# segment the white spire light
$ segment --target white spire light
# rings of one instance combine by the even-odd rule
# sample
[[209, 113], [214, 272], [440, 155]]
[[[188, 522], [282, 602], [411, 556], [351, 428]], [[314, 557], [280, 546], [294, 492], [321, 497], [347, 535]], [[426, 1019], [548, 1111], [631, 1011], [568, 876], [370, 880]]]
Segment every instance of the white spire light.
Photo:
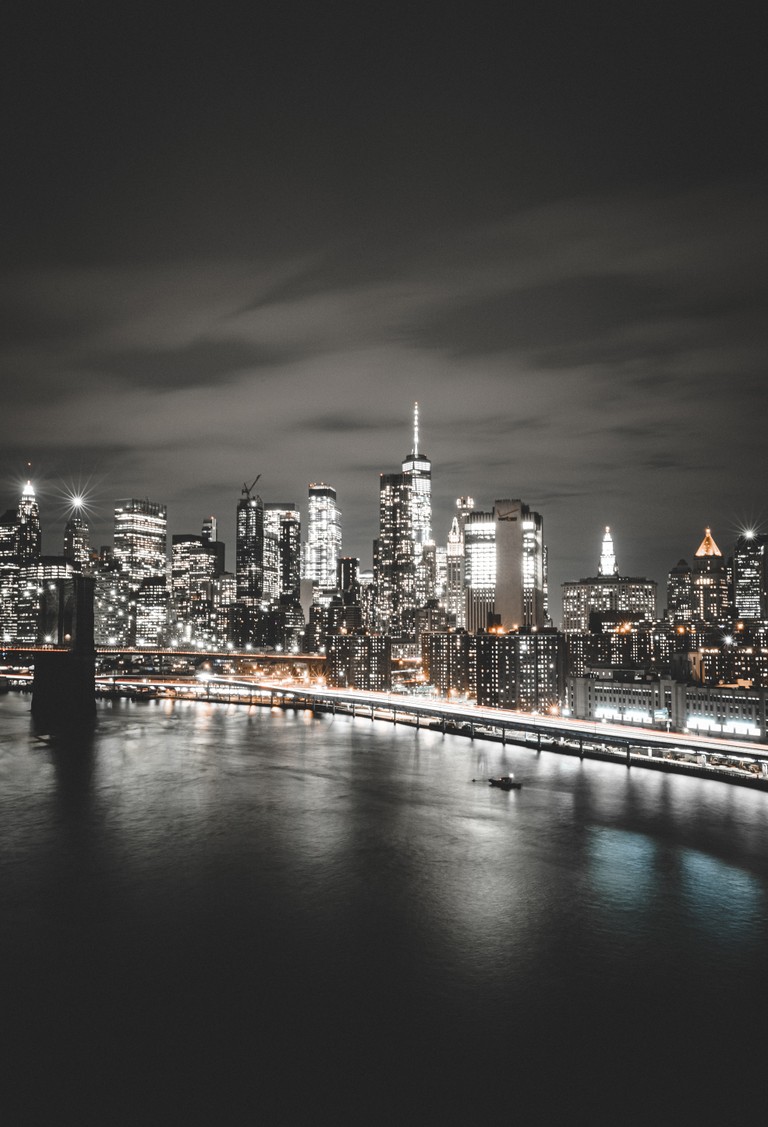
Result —
[[603, 537], [602, 548], [598, 574], [601, 576], [613, 576], [618, 575], [618, 570], [610, 528], [606, 526], [605, 533]]

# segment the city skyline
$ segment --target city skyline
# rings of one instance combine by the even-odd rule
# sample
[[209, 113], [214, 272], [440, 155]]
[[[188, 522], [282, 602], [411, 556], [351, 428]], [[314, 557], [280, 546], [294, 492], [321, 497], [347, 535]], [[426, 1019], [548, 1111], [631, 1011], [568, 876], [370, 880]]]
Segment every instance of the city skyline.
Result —
[[[165, 513], [168, 507], [154, 498], [119, 498], [115, 501], [109, 518], [100, 524], [91, 523], [95, 508], [88, 490], [58, 489], [59, 509], [65, 515], [61, 528], [50, 523], [44, 511], [40, 511], [42, 553], [47, 556], [61, 556], [62, 543], [67, 555], [67, 540], [71, 539], [73, 522], [78, 525], [84, 522], [93, 552], [99, 552], [102, 546], [112, 549], [116, 546], [118, 523], [126, 505], [146, 504]], [[612, 574], [615, 578], [631, 576], [629, 569], [618, 565], [612, 529], [607, 525], [595, 531], [593, 559], [585, 562], [585, 566], [578, 575], [574, 573], [555, 588], [552, 584], [552, 551], [545, 535], [540, 543], [547, 549], [548, 599], [551, 618], [558, 629], [564, 612], [563, 598], [566, 588], [574, 587], [589, 574], [602, 577], [607, 558], [611, 561]], [[239, 571], [238, 532], [241, 511], [246, 497], [250, 500], [255, 480], [249, 488], [246, 483], [241, 485], [232, 525], [232, 541], [225, 540], [220, 534], [221, 527], [226, 525], [216, 513], [202, 517], [196, 529], [182, 531], [173, 524], [172, 513], [168, 513], [166, 563], [171, 566], [171, 542], [189, 537], [198, 540], [201, 527], [205, 535], [208, 526], [213, 529], [213, 540], [220, 544], [228, 572]], [[317, 494], [335, 495], [335, 491], [329, 483], [308, 483], [308, 493], [289, 515], [299, 518], [302, 557], [308, 559], [313, 498]], [[671, 581], [679, 563], [692, 561], [702, 552], [694, 547], [683, 553], [658, 577], [645, 572], [645, 578], [657, 585], [656, 608], [658, 615], [662, 615], [667, 604], [667, 583]], [[460, 511], [469, 511], [478, 519], [490, 520], [493, 525], [494, 515], [483, 511], [484, 505], [472, 498], [462, 497], [455, 500], [453, 520]], [[765, 535], [757, 525], [744, 526], [729, 540], [719, 537], [723, 548], [722, 557], [727, 560], [738, 540], [749, 539], [755, 534]], [[22, 505], [29, 496], [40, 507], [41, 496], [35, 483], [29, 478], [19, 488], [17, 501]], [[336, 531], [341, 540], [341, 549], [335, 559], [348, 558], [355, 555], [346, 547], [346, 532], [343, 519]], [[262, 497], [263, 509], [281, 511], [286, 503]], [[434, 537], [434, 543], [443, 550], [449, 545], [451, 528], [445, 537]], [[375, 575], [375, 571], [364, 557], [357, 556], [361, 569]], [[703, 528], [704, 542], [711, 538], [711, 527]], [[460, 510], [460, 503], [474, 502], [474, 508]], [[511, 502], [497, 499], [496, 503], [507, 505]], [[314, 577], [314, 569], [310, 568], [306, 575]], [[380, 479], [395, 476], [381, 473]], [[11, 497], [9, 509], [13, 511], [14, 505]], [[101, 538], [95, 529], [103, 531]], [[0, 504], [1, 511], [6, 502]]]
[[766, 527], [764, 401], [766, 255], [765, 154], [757, 142], [762, 80], [757, 37], [745, 12], [721, 22], [672, 20], [668, 13], [505, 11], [472, 20], [458, 8], [445, 9], [440, 22], [412, 10], [261, 13], [226, 24], [216, 14], [180, 21], [119, 3], [106, 11], [20, 10], [9, 17], [8, 111], [4, 121], [7, 196], [0, 291], [3, 318], [0, 489], [13, 504], [29, 460], [46, 515], [59, 481], [94, 489], [94, 542], [110, 540], [112, 508], [121, 497], [152, 497], [168, 506], [171, 533], [196, 533], [204, 516], [215, 514], [232, 560], [239, 483], [260, 474], [264, 500], [303, 502], [310, 481], [335, 487], [344, 517], [344, 550], [368, 566], [376, 530], [379, 473], [396, 472], [409, 449], [411, 403], [421, 403], [421, 443], [432, 461], [433, 535], [444, 544], [457, 497], [471, 495], [482, 510], [501, 497], [519, 497], [543, 515], [553, 601], [562, 583], [593, 572], [603, 526], [613, 529], [622, 573], [663, 579], [679, 558], [691, 556], [708, 525], [725, 551], [745, 526]]

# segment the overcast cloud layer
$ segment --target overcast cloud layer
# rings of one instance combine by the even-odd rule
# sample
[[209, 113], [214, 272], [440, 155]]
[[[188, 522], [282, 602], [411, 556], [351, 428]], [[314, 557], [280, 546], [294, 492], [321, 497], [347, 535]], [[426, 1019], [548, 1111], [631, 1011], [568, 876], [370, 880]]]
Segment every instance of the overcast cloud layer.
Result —
[[[444, 543], [455, 497], [469, 494], [484, 508], [500, 497], [521, 497], [543, 514], [555, 606], [560, 582], [595, 571], [603, 525], [612, 525], [621, 572], [663, 578], [680, 556], [690, 557], [708, 524], [724, 551], [742, 526], [766, 521], [765, 384], [768, 219], [762, 170], [727, 120], [757, 114], [752, 104], [728, 105], [710, 127], [711, 95], [700, 94], [701, 120], [689, 118], [698, 143], [675, 164], [674, 137], [613, 71], [573, 87], [578, 109], [558, 86], [520, 111], [520, 90], [502, 81], [503, 62], [476, 36], [458, 78], [464, 100], [448, 84], [444, 57], [414, 55], [444, 92], [443, 99], [414, 81], [415, 64], [376, 86], [354, 67], [360, 99], [337, 76], [320, 82], [316, 126], [331, 148], [319, 153], [309, 128], [311, 92], [259, 106], [252, 101], [210, 148], [236, 92], [253, 94], [238, 68], [222, 93], [223, 54], [201, 80], [212, 102], [202, 123], [194, 116], [198, 101], [156, 91], [157, 129], [148, 103], [90, 102], [83, 77], [64, 127], [83, 163], [45, 144], [44, 109], [56, 107], [55, 68], [46, 91], [17, 101], [11, 193], [17, 204], [1, 284], [0, 507], [14, 505], [27, 460], [39, 490], [48, 551], [58, 551], [67, 489], [89, 484], [96, 543], [109, 542], [115, 499], [142, 495], [168, 503], [171, 532], [198, 531], [204, 515], [217, 514], [234, 565], [234, 512], [242, 482], [257, 477], [263, 499], [304, 502], [310, 480], [334, 484], [344, 516], [344, 550], [368, 567], [377, 526], [378, 474], [395, 470], [409, 450], [412, 401], [420, 402], [422, 447], [433, 460], [434, 536]], [[604, 159], [586, 134], [582, 152], [555, 118], [557, 106], [603, 128]], [[237, 174], [239, 154], [243, 179], [252, 184], [257, 155], [274, 177], [247, 209]], [[730, 147], [729, 167], [699, 159], [709, 133]], [[634, 111], [622, 133], [609, 129], [613, 88]], [[284, 77], [289, 88], [311, 56], [302, 40]], [[105, 117], [113, 130], [86, 160], [81, 131], [96, 139]], [[159, 148], [174, 109], [180, 138], [171, 154]], [[657, 57], [657, 83], [673, 98], [668, 58]], [[135, 58], [112, 47], [126, 76], [140, 72]], [[491, 84], [468, 97], [470, 72], [479, 78], [485, 68]], [[459, 148], [456, 179], [446, 178], [451, 139]], [[188, 193], [168, 208], [182, 171], [189, 176]], [[573, 62], [567, 44], [559, 43], [550, 64]], [[60, 193], [39, 178], [45, 169], [61, 178]], [[389, 117], [381, 108], [396, 85], [400, 95]], [[186, 122], [205, 168], [194, 168]], [[551, 146], [547, 160], [535, 160], [538, 140]], [[113, 136], [117, 117], [124, 121], [122, 149]], [[93, 38], [73, 46], [95, 58]], [[668, 122], [676, 125], [682, 109], [673, 99]], [[182, 76], [175, 53], [168, 55], [168, 70]], [[503, 136], [521, 165], [498, 149]], [[136, 175], [128, 155], [150, 163]], [[592, 42], [594, 66], [607, 49]], [[412, 124], [397, 137], [396, 121]], [[424, 150], [415, 162], [417, 132]]]

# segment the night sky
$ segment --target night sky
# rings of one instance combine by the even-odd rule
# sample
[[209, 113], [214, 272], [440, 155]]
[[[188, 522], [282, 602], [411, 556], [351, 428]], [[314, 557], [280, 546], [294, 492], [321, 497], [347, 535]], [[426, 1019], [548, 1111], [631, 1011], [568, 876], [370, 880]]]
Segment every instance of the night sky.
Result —
[[378, 519], [378, 474], [397, 470], [410, 449], [412, 401], [420, 402], [422, 447], [433, 461], [434, 536], [444, 544], [456, 496], [469, 494], [485, 509], [498, 497], [520, 497], [543, 514], [555, 610], [562, 581], [595, 574], [604, 524], [613, 528], [620, 571], [661, 580], [682, 555], [690, 559], [708, 524], [724, 552], [743, 526], [768, 527], [765, 387], [768, 283], [764, 61], [756, 5], [584, 4], [349, 4], [214, 6], [24, 2], [3, 16], [2, 212], [0, 510], [15, 504], [31, 461], [48, 552], [60, 552], [67, 494], [88, 487], [94, 544], [110, 543], [115, 500], [146, 496], [169, 505], [169, 532], [199, 532], [203, 517], [215, 513], [234, 568], [234, 514], [242, 483], [257, 477], [264, 501], [295, 501], [305, 513], [307, 483], [324, 480], [337, 487], [346, 551], [368, 568]]

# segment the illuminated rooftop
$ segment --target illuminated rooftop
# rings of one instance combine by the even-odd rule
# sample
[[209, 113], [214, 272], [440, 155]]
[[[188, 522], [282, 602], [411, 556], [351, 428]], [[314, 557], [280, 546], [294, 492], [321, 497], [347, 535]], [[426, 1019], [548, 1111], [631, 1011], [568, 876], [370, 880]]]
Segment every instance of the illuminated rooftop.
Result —
[[711, 534], [711, 530], [708, 526], [705, 530], [705, 536], [695, 554], [696, 557], [715, 556], [719, 557], [723, 555], [715, 542]]

